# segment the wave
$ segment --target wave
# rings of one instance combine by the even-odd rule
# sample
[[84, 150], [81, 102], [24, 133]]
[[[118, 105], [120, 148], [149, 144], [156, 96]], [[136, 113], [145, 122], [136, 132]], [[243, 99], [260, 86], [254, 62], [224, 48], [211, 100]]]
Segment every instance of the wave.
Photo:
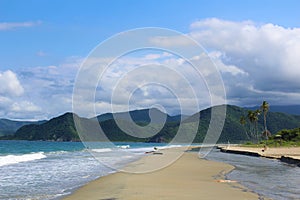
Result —
[[116, 147], [119, 147], [117, 148], [125, 149], [129, 149], [130, 147], [130, 145], [120, 145]]
[[12, 155], [0, 156], [0, 166], [2, 166], [14, 164], [36, 160], [42, 159], [48, 157], [43, 153], [45, 152], [39, 152], [37, 153], [33, 153], [21, 155]]
[[68, 153], [71, 151], [66, 151], [60, 150], [62, 151], [53, 151], [46, 153], [49, 154], [63, 154]]
[[175, 148], [183, 147], [183, 145], [168, 145], [164, 146], [159, 146], [156, 148], [160, 149], [164, 149]]
[[99, 149], [90, 149], [93, 151], [99, 153], [107, 152], [111, 152], [113, 150], [110, 148], [103, 148]]
[[165, 146], [160, 146], [144, 147], [139, 147], [130, 149], [126, 149], [126, 151], [134, 153], [143, 153], [151, 151], [161, 150], [166, 149], [175, 148], [182, 147], [182, 145], [167, 145]]

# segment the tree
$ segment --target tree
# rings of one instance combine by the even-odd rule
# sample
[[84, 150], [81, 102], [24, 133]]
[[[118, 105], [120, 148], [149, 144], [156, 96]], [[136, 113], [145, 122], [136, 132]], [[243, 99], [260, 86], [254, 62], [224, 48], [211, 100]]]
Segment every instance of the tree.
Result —
[[264, 116], [264, 130], [263, 135], [266, 137], [267, 141], [270, 133], [267, 128], [267, 119], [266, 119], [268, 111], [269, 111], [269, 106], [268, 102], [264, 101], [263, 102], [260, 108], [261, 108], [262, 111]]
[[255, 136], [254, 133], [254, 112], [251, 110], [249, 110], [247, 116], [250, 122], [250, 129], [249, 127], [250, 131], [250, 134], [254, 137]]
[[248, 135], [248, 132], [246, 128], [245, 127], [245, 126], [247, 122], [245, 116], [244, 115], [240, 117], [240, 124], [244, 127], [246, 135], [248, 139], [251, 139], [251, 136]]
[[261, 113], [262, 112], [258, 109], [254, 111], [254, 117], [255, 131], [256, 139], [259, 140], [258, 135], [258, 120], [259, 118], [258, 117]]
[[260, 114], [260, 110], [256, 110], [254, 111], [250, 110], [249, 109], [248, 114], [247, 116], [249, 120], [252, 125], [250, 128], [251, 135], [256, 138], [257, 141], [258, 139], [258, 117]]

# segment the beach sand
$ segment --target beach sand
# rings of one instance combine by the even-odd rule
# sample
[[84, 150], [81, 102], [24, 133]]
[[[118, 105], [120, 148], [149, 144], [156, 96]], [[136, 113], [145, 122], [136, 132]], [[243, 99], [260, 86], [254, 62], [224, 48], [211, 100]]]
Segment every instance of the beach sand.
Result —
[[282, 147], [270, 148], [268, 147], [264, 149], [265, 148], [251, 147], [232, 146], [229, 147], [225, 146], [222, 146], [224, 147], [220, 147], [225, 151], [228, 150], [233, 151], [246, 152], [250, 152], [255, 153], [263, 157], [265, 157], [277, 159], [282, 157], [283, 156], [297, 158], [299, 159], [300, 157], [300, 147]]
[[[186, 152], [172, 164], [166, 167], [153, 172], [136, 174], [132, 173], [120, 172], [103, 177], [91, 182], [75, 191], [73, 194], [64, 198], [64, 200], [115, 200], [119, 199], [130, 200], [151, 200], [155, 199], [166, 200], [187, 200], [194, 199], [215, 200], [219, 199], [226, 200], [250, 200], [259, 199], [258, 195], [249, 191], [234, 181], [224, 181], [224, 175], [233, 169], [232, 165], [210, 161], [203, 159], [199, 159], [196, 152]], [[160, 163], [168, 161], [174, 151], [184, 151], [179, 149], [162, 150], [162, 154], [153, 155], [146, 156], [139, 160], [130, 164], [124, 169], [127, 171], [148, 171], [152, 169], [161, 167]]]

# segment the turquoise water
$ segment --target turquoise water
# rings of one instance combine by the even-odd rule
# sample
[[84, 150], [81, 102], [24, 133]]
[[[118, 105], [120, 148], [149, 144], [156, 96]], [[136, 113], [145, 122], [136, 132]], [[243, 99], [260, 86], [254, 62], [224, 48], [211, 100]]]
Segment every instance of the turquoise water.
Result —
[[[64, 195], [68, 195], [77, 188], [99, 177], [115, 172], [115, 169], [120, 167], [141, 157], [147, 151], [153, 150], [154, 147], [164, 146], [167, 144], [137, 143], [87, 143], [86, 146], [78, 142], [47, 142], [37, 141], [33, 142], [25, 141], [0, 141], [0, 199], [7, 200], [48, 200], [61, 199]], [[230, 179], [236, 180], [258, 194], [277, 200], [290, 200], [300, 199], [300, 168], [274, 160], [231, 154], [220, 153], [219, 150], [214, 150], [207, 155], [207, 159], [225, 162], [235, 166], [237, 168], [226, 176]], [[97, 159], [93, 158], [96, 154]]]
[[[122, 166], [137, 159], [144, 154], [145, 151], [151, 150], [159, 144], [144, 143], [117, 143], [113, 144], [107, 143], [88, 143], [88, 150], [82, 143], [76, 142], [50, 142], [36, 141], [32, 142], [26, 141], [0, 141], [0, 199], [11, 200], [34, 200], [43, 200], [58, 199], [65, 195], [69, 194], [75, 189], [90, 181], [102, 176], [115, 172], [115, 168]], [[97, 154], [97, 161], [90, 152]], [[125, 158], [124, 153], [127, 153]], [[162, 146], [166, 144], [160, 144]]]

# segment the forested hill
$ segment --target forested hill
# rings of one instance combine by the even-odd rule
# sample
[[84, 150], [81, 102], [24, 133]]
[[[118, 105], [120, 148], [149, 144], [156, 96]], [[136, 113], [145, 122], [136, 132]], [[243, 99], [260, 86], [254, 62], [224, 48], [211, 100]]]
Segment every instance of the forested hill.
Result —
[[[150, 120], [149, 115], [149, 110], [152, 116], [158, 116], [158, 118], [165, 117], [166, 122], [161, 130], [156, 134], [145, 138], [132, 136], [127, 134], [120, 129], [110, 113], [98, 116], [92, 119], [81, 118], [76, 115], [69, 113], [59, 116], [41, 124], [32, 124], [23, 126], [17, 130], [13, 136], [1, 138], [4, 139], [32, 140], [70, 141], [79, 141], [79, 137], [74, 124], [73, 118], [74, 116], [82, 122], [92, 125], [98, 120], [107, 138], [112, 141], [128, 141], [151, 142], [168, 142], [173, 139], [176, 134], [180, 124], [187, 124], [195, 120], [196, 115], [188, 117], [184, 116], [184, 120], [180, 123], [180, 116], [172, 117], [156, 109], [145, 109], [143, 110], [130, 111], [130, 115], [134, 122], [141, 126], [145, 126], [149, 124]], [[249, 140], [245, 132], [251, 125], [249, 121], [244, 127], [240, 123], [240, 118], [242, 115], [247, 116], [248, 110], [240, 107], [227, 105], [226, 118], [225, 122], [219, 142], [237, 142]], [[267, 117], [268, 130], [269, 130], [274, 134], [283, 129], [290, 129], [300, 127], [300, 116], [293, 115], [275, 112], [268, 112]], [[198, 126], [198, 130], [194, 142], [202, 142], [206, 134], [210, 121], [212, 107], [204, 110], [200, 111], [200, 122]], [[124, 113], [119, 113], [114, 116], [126, 127], [131, 128], [132, 125], [127, 121]], [[263, 117], [260, 115], [258, 122], [258, 131], [263, 132]], [[154, 120], [153, 129], [157, 128], [159, 121]], [[142, 135], [148, 134], [146, 133], [136, 133]]]
[[45, 121], [34, 121], [36, 122], [30, 121], [18, 121], [6, 119], [0, 119], [0, 136], [11, 135], [12, 135], [21, 127], [25, 125], [32, 124], [41, 124], [47, 121], [43, 120]]

